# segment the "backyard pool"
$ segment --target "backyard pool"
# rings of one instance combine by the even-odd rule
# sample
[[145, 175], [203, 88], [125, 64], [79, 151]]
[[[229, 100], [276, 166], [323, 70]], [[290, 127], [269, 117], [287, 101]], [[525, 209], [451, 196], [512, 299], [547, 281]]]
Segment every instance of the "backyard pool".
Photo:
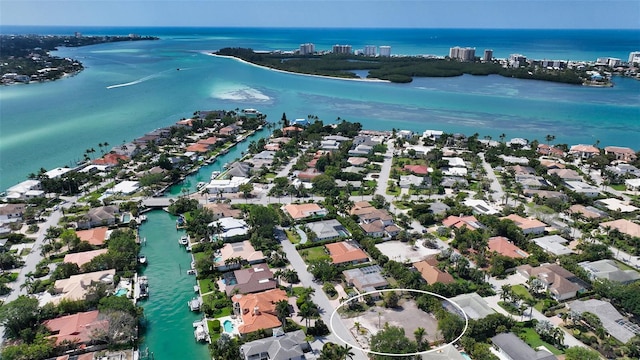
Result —
[[472, 360], [472, 358], [465, 352], [460, 352], [460, 353], [462, 356], [463, 357], [467, 360]]
[[225, 320], [223, 323], [224, 330], [225, 332], [230, 334], [234, 330], [234, 326], [232, 322], [229, 320]]
[[115, 296], [125, 296], [128, 292], [128, 290], [124, 288], [121, 288], [116, 291]]

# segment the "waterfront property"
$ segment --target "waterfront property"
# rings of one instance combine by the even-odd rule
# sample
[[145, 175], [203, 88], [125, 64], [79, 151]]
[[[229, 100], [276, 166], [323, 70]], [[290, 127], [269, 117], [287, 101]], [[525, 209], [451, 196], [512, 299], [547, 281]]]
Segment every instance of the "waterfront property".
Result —
[[247, 360], [269, 359], [270, 360], [305, 360], [305, 353], [311, 351], [310, 344], [306, 341], [304, 332], [300, 330], [286, 333], [279, 329], [274, 329], [274, 335], [268, 338], [256, 340], [243, 344], [240, 348], [242, 359]]
[[100, 250], [95, 250], [76, 253], [70, 253], [66, 255], [63, 260], [64, 263], [73, 263], [80, 267], [85, 264], [90, 262], [94, 257], [107, 253], [108, 249], [98, 249]]
[[111, 288], [114, 284], [113, 284], [115, 273], [115, 269], [101, 271], [75, 275], [73, 275], [67, 279], [57, 280], [54, 285], [54, 289], [55, 295], [49, 299], [46, 298], [42, 299], [45, 303], [52, 302], [56, 304], [63, 300], [80, 300], [84, 299], [89, 290], [91, 284], [102, 283]]
[[230, 262], [229, 260], [233, 258], [239, 259], [250, 264], [257, 264], [266, 261], [266, 258], [262, 252], [263, 251], [256, 251], [249, 241], [248, 240], [238, 243], [227, 243], [215, 254], [214, 261], [214, 265], [218, 271], [225, 271], [240, 268], [240, 262]]
[[266, 330], [276, 328], [282, 325], [276, 314], [276, 304], [280, 301], [287, 301], [288, 297], [285, 291], [278, 289], [273, 289], [262, 292], [253, 294], [237, 294], [232, 297], [234, 313], [242, 319], [242, 323], [238, 328], [239, 334], [247, 334], [262, 329]]
[[109, 321], [101, 317], [98, 310], [84, 312], [60, 317], [45, 321], [43, 325], [50, 330], [52, 334], [48, 338], [53, 338], [58, 345], [64, 342], [71, 342], [86, 346], [96, 341], [95, 338], [99, 333], [107, 333], [109, 325]]
[[228, 297], [234, 294], [244, 294], [260, 292], [271, 289], [274, 289], [277, 285], [272, 272], [265, 263], [255, 265], [247, 269], [242, 269], [225, 273], [223, 277], [224, 290]]

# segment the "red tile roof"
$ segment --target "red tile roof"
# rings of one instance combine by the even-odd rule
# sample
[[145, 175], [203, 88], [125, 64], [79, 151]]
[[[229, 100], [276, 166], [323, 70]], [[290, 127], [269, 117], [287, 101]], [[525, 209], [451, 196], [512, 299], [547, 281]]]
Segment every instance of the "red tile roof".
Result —
[[438, 282], [448, 284], [455, 282], [455, 279], [448, 273], [444, 272], [437, 268], [437, 261], [435, 258], [431, 258], [418, 262], [414, 263], [413, 265], [421, 274], [424, 280], [429, 284], [433, 284]]
[[282, 300], [289, 300], [286, 292], [280, 289], [273, 289], [266, 291], [252, 294], [234, 295], [232, 299], [235, 308], [237, 306], [240, 310], [243, 324], [238, 327], [238, 331], [242, 334], [250, 333], [262, 329], [271, 329], [282, 325], [276, 314], [276, 303]]
[[428, 167], [425, 165], [404, 165], [403, 169], [411, 172], [417, 175], [427, 175], [428, 173]]
[[357, 261], [361, 261], [363, 262], [368, 261], [368, 257], [366, 253], [362, 250], [347, 242], [337, 242], [339, 243], [326, 244], [325, 246], [329, 252], [332, 259], [333, 264], [339, 264]]
[[107, 237], [106, 235], [108, 228], [106, 227], [99, 227], [86, 230], [81, 230], [76, 232], [77, 236], [79, 237], [81, 241], [86, 241], [92, 245], [99, 246], [104, 245], [105, 241]]
[[525, 258], [529, 256], [529, 254], [510, 242], [508, 238], [499, 236], [497, 237], [493, 237], [488, 240], [488, 247], [490, 251], [498, 253], [501, 255], [512, 258]]
[[91, 341], [91, 335], [94, 331], [108, 328], [108, 320], [103, 320], [99, 319], [99, 313], [98, 309], [93, 311], [80, 313], [65, 316], [45, 321], [43, 325], [47, 327], [54, 335], [49, 336], [52, 338], [56, 338], [56, 343], [59, 344], [64, 340], [73, 341], [77, 341], [81, 343], [87, 343]]
[[114, 153], [107, 153], [109, 154], [105, 154], [102, 158], [94, 159], [91, 163], [98, 165], [117, 165], [119, 162], [119, 160], [126, 162], [129, 160], [129, 157], [127, 156]]

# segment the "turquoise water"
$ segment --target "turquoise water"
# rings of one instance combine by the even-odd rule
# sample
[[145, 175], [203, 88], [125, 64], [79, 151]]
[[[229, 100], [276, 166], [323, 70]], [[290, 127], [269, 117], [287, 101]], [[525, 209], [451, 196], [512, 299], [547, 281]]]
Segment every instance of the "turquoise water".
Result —
[[[516, 52], [538, 58], [594, 60], [598, 55], [624, 58], [640, 44], [640, 31], [561, 31], [393, 30], [356, 31], [343, 29], [324, 30], [238, 29], [88, 29], [83, 33], [136, 32], [144, 35], [156, 32], [163, 37], [158, 41], [117, 43], [59, 50], [59, 55], [78, 58], [87, 68], [77, 76], [49, 83], [0, 87], [0, 191], [24, 179], [41, 168], [69, 165], [82, 158], [85, 150], [105, 141], [112, 145], [128, 141], [158, 127], [166, 126], [201, 109], [257, 108], [267, 115], [270, 121], [278, 121], [284, 111], [290, 119], [314, 114], [328, 123], [340, 118], [362, 122], [365, 128], [378, 129], [398, 128], [419, 131], [431, 128], [497, 137], [501, 134], [542, 140], [548, 134], [553, 134], [559, 143], [595, 143], [598, 139], [602, 145], [640, 146], [640, 81], [615, 78], [615, 88], [602, 89], [505, 78], [497, 76], [417, 79], [409, 84], [369, 83], [319, 78], [280, 73], [206, 55], [206, 51], [228, 46], [245, 46], [257, 49], [293, 49], [303, 42], [314, 41], [318, 49], [333, 43], [387, 43], [400, 54], [434, 53], [444, 55], [449, 46], [493, 47], [497, 57]], [[195, 189], [196, 183], [209, 178], [190, 177], [188, 189]], [[225, 161], [217, 161], [210, 169], [219, 169]]]
[[224, 329], [225, 332], [230, 334], [234, 329], [234, 327], [233, 323], [229, 320], [225, 320], [223, 323]]
[[148, 278], [151, 295], [147, 301], [141, 303], [147, 323], [147, 331], [144, 336], [141, 348], [148, 347], [150, 352], [154, 353], [154, 360], [197, 359], [208, 359], [208, 347], [194, 340], [192, 323], [201, 317], [197, 314], [188, 310], [187, 303], [192, 297], [195, 277], [186, 274], [186, 270], [190, 268], [191, 256], [187, 253], [181, 250], [174, 240], [176, 236], [175, 217], [163, 211], [158, 210], [147, 213], [148, 221], [140, 227], [141, 237], [146, 237], [147, 241], [144, 251], [149, 261], [149, 265], [141, 271]]
[[467, 360], [472, 360], [472, 358], [465, 352], [460, 352], [460, 353], [464, 359], [465, 358]]
[[128, 289], [121, 288], [123, 289], [119, 289], [115, 294], [115, 296], [122, 296], [126, 295], [128, 291], [126, 290]]

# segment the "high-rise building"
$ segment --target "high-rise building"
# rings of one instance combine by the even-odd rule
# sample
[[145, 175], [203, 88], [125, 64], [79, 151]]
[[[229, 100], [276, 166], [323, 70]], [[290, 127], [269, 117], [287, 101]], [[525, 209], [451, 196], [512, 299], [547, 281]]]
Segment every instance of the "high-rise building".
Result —
[[315, 52], [315, 45], [312, 43], [306, 43], [300, 45], [299, 50], [300, 55], [307, 55], [314, 54]]
[[522, 66], [527, 65], [527, 60], [526, 56], [519, 54], [511, 54], [509, 57], [509, 66], [512, 67], [518, 67]]
[[366, 45], [364, 48], [363, 54], [366, 56], [376, 56], [377, 52], [377, 49], [375, 45]]
[[475, 59], [475, 48], [468, 47], [464, 48], [463, 48], [456, 46], [457, 47], [450, 48], [449, 57], [452, 59], [456, 59], [462, 61], [474, 61]]
[[493, 50], [489, 49], [485, 49], [484, 51], [483, 58], [482, 60], [485, 62], [490, 62], [493, 58]]
[[332, 53], [337, 54], [351, 54], [352, 52], [352, 46], [350, 45], [341, 45], [337, 44], [332, 47]]
[[640, 63], [640, 51], [633, 51], [635, 52], [630, 52], [628, 62], [631, 64], [636, 63]]
[[390, 57], [391, 55], [391, 46], [380, 46], [379, 51], [379, 55], [382, 57]]

